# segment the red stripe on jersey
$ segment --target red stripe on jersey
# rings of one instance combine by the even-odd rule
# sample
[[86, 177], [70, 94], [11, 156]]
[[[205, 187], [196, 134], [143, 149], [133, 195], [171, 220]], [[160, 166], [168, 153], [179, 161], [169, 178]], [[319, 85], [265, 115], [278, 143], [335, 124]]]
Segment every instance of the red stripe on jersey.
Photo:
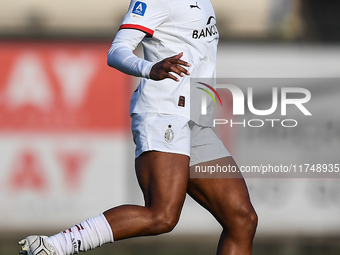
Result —
[[154, 33], [154, 31], [143, 26], [130, 24], [125, 24], [121, 25], [119, 29], [134, 29], [139, 30], [145, 33], [146, 33], [147, 38], [148, 37], [152, 37]]

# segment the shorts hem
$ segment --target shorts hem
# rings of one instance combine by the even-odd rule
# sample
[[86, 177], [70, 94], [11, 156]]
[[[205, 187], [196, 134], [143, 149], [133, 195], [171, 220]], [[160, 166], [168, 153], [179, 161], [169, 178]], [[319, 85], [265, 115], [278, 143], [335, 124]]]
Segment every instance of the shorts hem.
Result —
[[177, 154], [185, 155], [189, 157], [190, 157], [190, 154], [186, 153], [188, 152], [180, 151], [171, 150], [163, 149], [147, 149], [142, 151], [141, 151], [135, 154], [135, 158], [138, 158], [142, 153], [150, 151], [155, 151], [168, 153]]
[[197, 165], [203, 163], [209, 162], [215, 160], [221, 159], [223, 158], [230, 157], [234, 158], [233, 157], [231, 154], [227, 154], [225, 155], [216, 157], [207, 159], [203, 159], [192, 163], [190, 161], [189, 166], [189, 167]]

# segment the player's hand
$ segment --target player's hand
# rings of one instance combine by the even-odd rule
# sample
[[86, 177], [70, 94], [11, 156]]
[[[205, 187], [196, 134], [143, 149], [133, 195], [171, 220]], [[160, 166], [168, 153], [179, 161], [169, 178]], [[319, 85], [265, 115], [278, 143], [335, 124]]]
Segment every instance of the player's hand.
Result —
[[152, 67], [149, 75], [150, 79], [155, 80], [162, 80], [168, 78], [172, 79], [178, 82], [179, 80], [175, 75], [171, 74], [171, 72], [176, 74], [182, 77], [185, 75], [190, 75], [188, 71], [182, 66], [189, 67], [190, 67], [190, 64], [180, 59], [183, 55], [183, 52], [179, 54], [165, 59], [153, 65], [153, 67]]

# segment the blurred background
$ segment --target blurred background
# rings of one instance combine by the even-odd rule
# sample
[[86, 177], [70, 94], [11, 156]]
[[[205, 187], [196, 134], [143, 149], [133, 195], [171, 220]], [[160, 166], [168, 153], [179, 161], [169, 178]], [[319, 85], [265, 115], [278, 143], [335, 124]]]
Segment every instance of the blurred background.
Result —
[[[53, 234], [122, 203], [143, 203], [134, 172], [134, 147], [130, 132], [129, 99], [138, 81], [106, 66], [106, 54], [129, 4], [128, 0], [113, 1], [75, 0], [70, 1], [0, 0], [0, 251], [0, 255], [8, 255], [18, 252], [17, 241], [28, 234]], [[217, 77], [254, 78], [308, 78], [316, 80], [303, 86], [311, 86], [313, 101], [310, 107], [322, 117], [294, 135], [280, 132], [276, 135], [268, 135], [265, 130], [244, 134], [240, 132], [230, 133], [225, 141], [238, 162], [245, 165], [264, 160], [268, 157], [275, 158], [277, 163], [290, 163], [291, 158], [299, 158], [301, 163], [311, 163], [316, 158], [320, 164], [326, 158], [328, 163], [340, 163], [338, 158], [340, 147], [339, 84], [326, 85], [318, 83], [316, 78], [339, 78], [340, 66], [340, 2], [311, 0], [212, 0], [216, 13], [220, 39], [217, 67]], [[282, 254], [286, 255], [340, 254], [340, 182], [336, 179], [301, 179], [246, 179], [254, 206], [259, 216], [259, 225], [253, 254]], [[221, 228], [208, 213], [188, 197], [179, 224], [173, 232], [163, 236], [133, 239], [110, 244], [89, 253], [97, 254], [214, 254]], [[274, 151], [274, 146], [282, 149]]]

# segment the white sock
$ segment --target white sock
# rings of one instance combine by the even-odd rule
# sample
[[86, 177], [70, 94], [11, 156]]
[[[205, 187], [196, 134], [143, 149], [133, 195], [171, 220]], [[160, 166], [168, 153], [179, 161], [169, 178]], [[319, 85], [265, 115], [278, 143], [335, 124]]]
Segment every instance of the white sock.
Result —
[[106, 243], [113, 242], [113, 234], [111, 228], [104, 215], [101, 214], [95, 217], [91, 218], [78, 224], [71, 228], [61, 232], [44, 240], [51, 244], [57, 249], [59, 255], [67, 255], [76, 254], [80, 252], [89, 250], [100, 246]]

